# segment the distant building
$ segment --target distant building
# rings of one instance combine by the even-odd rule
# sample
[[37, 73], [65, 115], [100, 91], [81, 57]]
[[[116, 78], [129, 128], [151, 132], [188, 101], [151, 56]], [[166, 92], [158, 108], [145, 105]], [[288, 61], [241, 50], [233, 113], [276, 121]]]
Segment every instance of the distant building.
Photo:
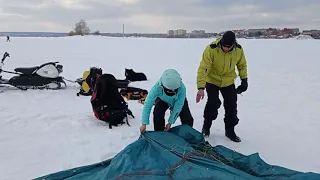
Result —
[[185, 31], [187, 30], [182, 29], [178, 29], [176, 30], [171, 30], [167, 31], [167, 37], [186, 37], [187, 32]]
[[294, 29], [285, 28], [279, 32], [279, 35], [285, 36], [286, 35], [294, 35], [295, 34], [293, 30]]
[[316, 30], [314, 29], [312, 30], [305, 30], [301, 33], [304, 35], [308, 35], [315, 39], [320, 39], [320, 30]]
[[295, 35], [300, 33], [300, 32], [299, 28], [291, 28], [293, 31]]
[[264, 33], [268, 30], [266, 29], [248, 29], [247, 32], [247, 34], [254, 33], [252, 34], [257, 33]]
[[174, 35], [174, 30], [169, 30], [167, 33], [168, 38], [169, 37], [173, 37]]
[[274, 37], [278, 35], [280, 30], [276, 28], [270, 28], [266, 29], [266, 31], [264, 33], [264, 35], [271, 37]]
[[246, 33], [246, 36], [251, 37], [258, 37], [265, 36], [266, 32], [267, 34], [268, 29], [248, 29]]
[[189, 39], [190, 38], [201, 38], [208, 37], [208, 34], [206, 34], [205, 30], [194, 30], [192, 31], [188, 34]]
[[190, 34], [196, 36], [201, 36], [205, 34], [205, 30], [193, 30], [193, 32], [192, 30]]
[[303, 36], [304, 35], [307, 35], [320, 34], [320, 30], [306, 30], [302, 31]]
[[246, 37], [244, 36], [248, 33], [247, 32], [245, 29], [242, 29], [238, 30], [232, 30], [235, 34], [237, 38], [241, 38]]
[[186, 36], [186, 30], [182, 29], [176, 29], [178, 30], [174, 30], [174, 36]]
[[312, 35], [312, 31], [310, 30], [305, 30], [301, 33], [304, 35]]

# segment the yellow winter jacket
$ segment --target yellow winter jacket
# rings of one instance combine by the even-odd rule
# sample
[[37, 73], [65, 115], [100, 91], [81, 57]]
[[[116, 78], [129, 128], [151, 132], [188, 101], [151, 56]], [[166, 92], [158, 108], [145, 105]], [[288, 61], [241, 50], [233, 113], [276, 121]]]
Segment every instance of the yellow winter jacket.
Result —
[[197, 89], [205, 88], [206, 82], [211, 83], [217, 86], [221, 87], [225, 87], [233, 84], [237, 76], [235, 70], [236, 65], [239, 72], [239, 75], [241, 79], [247, 78], [247, 64], [244, 52], [242, 47], [237, 42], [234, 48], [230, 51], [226, 53], [220, 48], [219, 42], [221, 38], [217, 38], [217, 39], [206, 47], [203, 53], [201, 62], [198, 68], [197, 75]]

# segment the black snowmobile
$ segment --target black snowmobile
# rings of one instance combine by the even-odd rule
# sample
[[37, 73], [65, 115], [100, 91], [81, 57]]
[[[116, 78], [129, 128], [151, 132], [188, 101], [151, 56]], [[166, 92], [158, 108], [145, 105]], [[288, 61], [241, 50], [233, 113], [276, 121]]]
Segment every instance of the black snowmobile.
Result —
[[13, 77], [9, 79], [3, 79], [1, 75], [0, 78], [0, 85], [9, 85], [13, 86], [22, 90], [33, 89], [50, 89], [54, 90], [58, 89], [62, 89], [66, 88], [66, 84], [63, 77], [59, 76], [63, 71], [63, 66], [57, 63], [60, 63], [58, 62], [50, 62], [43, 64], [39, 66], [31, 67], [23, 67], [15, 68], [14, 70], [15, 72], [8, 71], [2, 70], [2, 66], [4, 65], [4, 62], [7, 57], [11, 57], [9, 53], [5, 52], [1, 61], [0, 68], [0, 75], [2, 72], [14, 74], [18, 75]]

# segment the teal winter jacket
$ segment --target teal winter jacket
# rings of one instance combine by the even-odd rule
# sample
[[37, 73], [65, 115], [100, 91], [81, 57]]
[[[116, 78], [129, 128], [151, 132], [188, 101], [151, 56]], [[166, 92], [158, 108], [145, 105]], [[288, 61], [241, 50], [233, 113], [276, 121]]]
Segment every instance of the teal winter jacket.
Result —
[[181, 86], [178, 90], [177, 94], [173, 96], [170, 96], [166, 95], [160, 81], [160, 79], [150, 90], [144, 103], [144, 105], [142, 113], [142, 124], [144, 124], [148, 125], [149, 123], [149, 119], [151, 110], [157, 98], [158, 98], [167, 103], [172, 110], [171, 114], [168, 120], [169, 124], [174, 124], [180, 113], [184, 104], [186, 97], [186, 88], [183, 82]]

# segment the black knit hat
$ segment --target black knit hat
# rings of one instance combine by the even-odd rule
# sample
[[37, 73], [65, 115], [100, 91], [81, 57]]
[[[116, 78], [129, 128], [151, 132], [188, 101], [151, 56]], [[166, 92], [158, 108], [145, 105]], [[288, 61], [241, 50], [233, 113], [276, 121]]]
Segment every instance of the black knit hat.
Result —
[[231, 31], [227, 31], [227, 33], [226, 31], [222, 37], [221, 41], [221, 45], [223, 46], [231, 46], [235, 44], [236, 40], [235, 33]]

